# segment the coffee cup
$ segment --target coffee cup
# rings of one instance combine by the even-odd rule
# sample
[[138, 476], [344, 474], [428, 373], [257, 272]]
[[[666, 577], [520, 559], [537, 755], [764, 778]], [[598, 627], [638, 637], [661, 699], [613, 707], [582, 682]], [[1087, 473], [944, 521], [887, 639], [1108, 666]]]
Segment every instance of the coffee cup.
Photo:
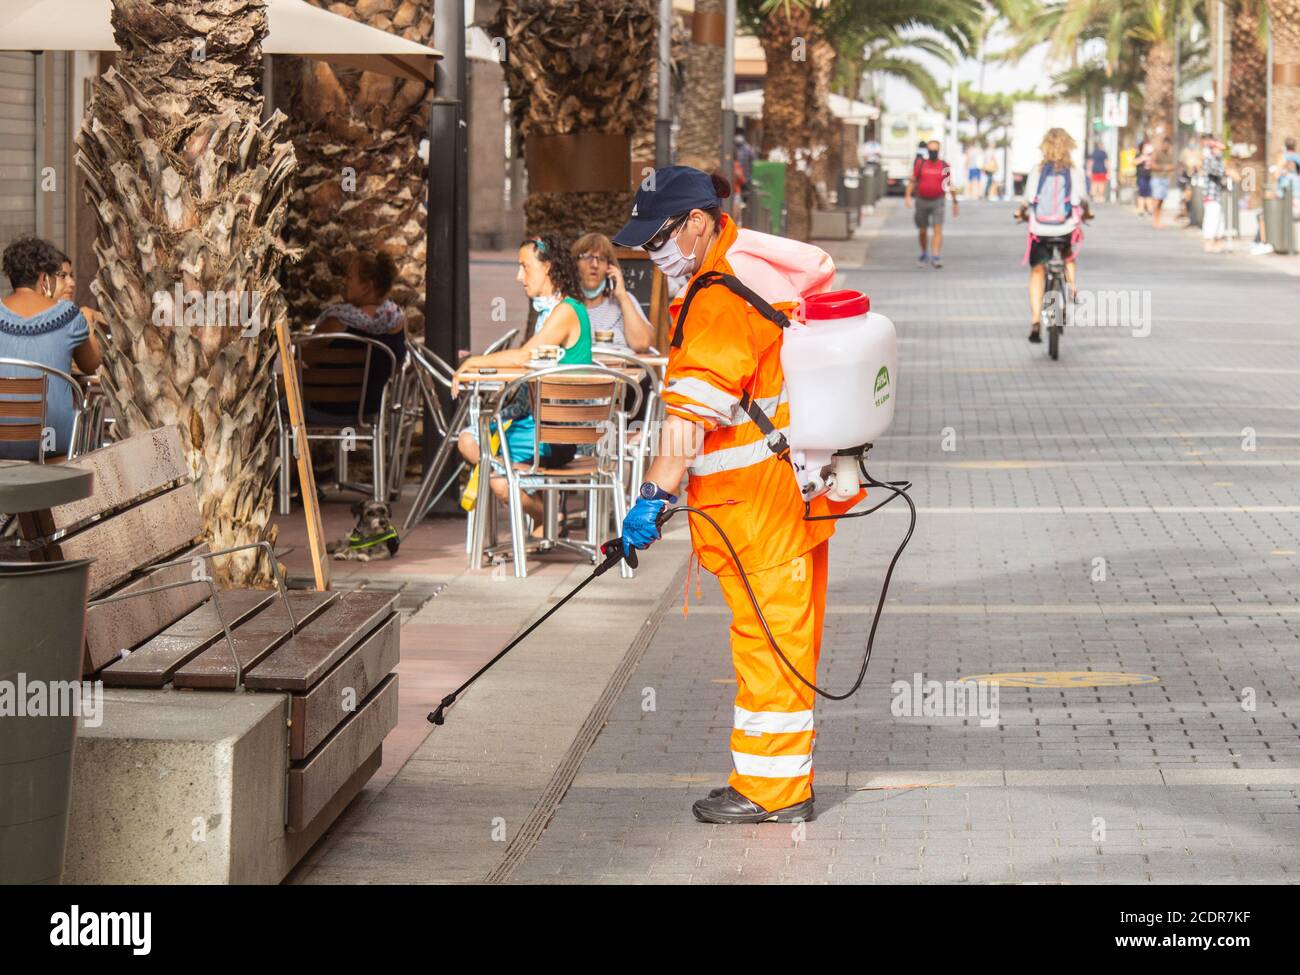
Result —
[[594, 340], [598, 343], [603, 344], [613, 344], [615, 333], [613, 329], [595, 329], [593, 333]]

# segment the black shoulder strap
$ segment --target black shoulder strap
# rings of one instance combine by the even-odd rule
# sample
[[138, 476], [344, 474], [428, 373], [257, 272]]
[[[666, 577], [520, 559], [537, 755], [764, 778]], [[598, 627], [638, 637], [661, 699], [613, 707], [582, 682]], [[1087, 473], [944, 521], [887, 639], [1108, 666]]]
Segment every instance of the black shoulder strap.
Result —
[[766, 319], [779, 327], [783, 328], [789, 326], [789, 320], [785, 313], [774, 308], [755, 292], [746, 286], [735, 276], [715, 271], [709, 271], [696, 277], [687, 292], [677, 319], [677, 324], [671, 343], [672, 348], [679, 348], [682, 344], [688, 311], [695, 296], [702, 289], [720, 283], [747, 302]]
[[769, 417], [753, 400], [748, 391], [742, 391], [739, 403], [764, 435], [765, 442], [771, 451], [783, 460], [789, 460], [789, 445], [784, 435], [777, 430]]
[[[781, 328], [788, 327], [790, 323], [787, 315], [773, 307], [733, 275], [712, 271], [698, 276], [689, 288], [678, 316], [677, 325], [671, 343], [672, 348], [679, 348], [682, 343], [688, 310], [693, 299], [701, 289], [717, 284], [721, 284], [747, 302], [767, 320]], [[739, 403], [763, 434], [768, 448], [783, 460], [789, 460], [789, 446], [784, 435], [777, 431], [769, 417], [753, 400], [748, 391], [743, 391]]]

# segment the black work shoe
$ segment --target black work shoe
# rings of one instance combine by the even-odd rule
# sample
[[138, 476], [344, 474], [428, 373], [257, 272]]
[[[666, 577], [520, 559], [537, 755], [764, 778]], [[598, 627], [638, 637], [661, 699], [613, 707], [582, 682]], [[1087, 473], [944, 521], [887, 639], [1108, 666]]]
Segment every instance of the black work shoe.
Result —
[[708, 797], [694, 803], [692, 811], [696, 819], [701, 822], [719, 824], [754, 824], [768, 822], [788, 823], [798, 821], [810, 821], [814, 819], [814, 802], [812, 798], [800, 803], [770, 812], [729, 787], [723, 790], [713, 790]]
[[[708, 798], [716, 798], [725, 794], [730, 787], [728, 786], [713, 788], [708, 794]], [[811, 797], [815, 799], [815, 790], [810, 788]]]
[[1028, 339], [1030, 343], [1041, 343], [1042, 341], [1040, 329], [1035, 329], [1030, 332]]

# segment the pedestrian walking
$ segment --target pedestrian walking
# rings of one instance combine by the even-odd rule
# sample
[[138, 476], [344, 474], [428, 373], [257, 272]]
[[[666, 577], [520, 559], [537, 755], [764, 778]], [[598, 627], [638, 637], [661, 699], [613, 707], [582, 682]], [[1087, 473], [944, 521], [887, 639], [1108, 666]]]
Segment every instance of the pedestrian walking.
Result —
[[1190, 204], [1195, 183], [1200, 173], [1203, 152], [1199, 134], [1192, 133], [1180, 154], [1178, 182], [1179, 192], [1179, 218], [1190, 219]]
[[1094, 146], [1089, 158], [1090, 178], [1092, 189], [1092, 197], [1099, 200], [1104, 198], [1109, 177], [1108, 162], [1108, 155], [1099, 140]]
[[1203, 249], [1208, 253], [1222, 252], [1225, 229], [1223, 206], [1224, 191], [1226, 187], [1226, 172], [1223, 156], [1224, 144], [1213, 137], [1209, 137], [1203, 140], [1204, 149], [1201, 172], [1202, 176], [1201, 190], [1204, 207], [1202, 222]]
[[1150, 182], [1151, 190], [1153, 227], [1159, 230], [1162, 226], [1164, 205], [1170, 190], [1170, 185], [1175, 169], [1175, 161], [1172, 141], [1166, 137], [1162, 141], [1159, 147], [1153, 154], [1150, 169], [1151, 175]]
[[978, 143], [972, 142], [967, 149], [966, 158], [967, 188], [966, 196], [972, 199], [978, 199], [981, 194], [983, 179], [983, 149]]
[[1137, 191], [1137, 211], [1139, 215], [1150, 215], [1152, 211], [1151, 187], [1151, 168], [1154, 152], [1152, 144], [1145, 140], [1140, 145], [1135, 164]]
[[999, 165], [996, 153], [993, 149], [987, 149], [984, 155], [983, 170], [985, 177], [983, 197], [988, 200], [993, 191], [996, 177], [999, 171]]
[[[947, 162], [940, 158], [940, 142], [931, 139], [926, 148], [926, 156], [915, 161], [911, 178], [905, 188], [905, 206], [916, 208], [914, 218], [921, 250], [918, 261], [922, 266], [929, 262], [936, 270], [942, 267], [941, 249], [942, 250], [945, 195], [951, 195], [954, 218], [959, 214], [959, 203], [956, 191], [951, 185], [951, 172]], [[928, 245], [927, 236], [932, 228], [932, 241]]]

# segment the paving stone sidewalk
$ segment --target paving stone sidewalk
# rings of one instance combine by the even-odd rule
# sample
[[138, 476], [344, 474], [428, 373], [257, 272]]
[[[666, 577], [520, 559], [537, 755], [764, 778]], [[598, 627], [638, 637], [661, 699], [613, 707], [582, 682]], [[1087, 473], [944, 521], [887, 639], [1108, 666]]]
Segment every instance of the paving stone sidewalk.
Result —
[[[872, 454], [872, 472], [881, 479], [911, 478], [919, 514], [915, 536], [896, 573], [865, 688], [848, 702], [820, 702], [816, 751], [818, 819], [802, 826], [708, 827], [691, 820], [689, 803], [726, 779], [734, 679], [727, 650], [727, 614], [711, 577], [687, 616], [669, 609], [540, 839], [503, 878], [518, 882], [867, 882], [1262, 883], [1300, 879], [1300, 555], [1300, 405], [1296, 278], [1268, 263], [1203, 255], [1193, 235], [1155, 230], [1119, 207], [1102, 207], [1082, 249], [1081, 287], [1133, 294], [1124, 324], [1068, 330], [1059, 363], [1028, 342], [1023, 241], [1005, 204], [967, 203], [947, 224], [943, 270], [918, 267], [910, 213], [890, 204], [862, 267], [843, 274], [899, 325], [901, 359], [897, 424]], [[833, 544], [822, 684], [838, 690], [853, 681], [885, 563], [908, 523], [897, 501], [875, 518], [843, 523]], [[1135, 682], [998, 688], [997, 719], [902, 714], [899, 687], [997, 672], [1113, 672]]]

